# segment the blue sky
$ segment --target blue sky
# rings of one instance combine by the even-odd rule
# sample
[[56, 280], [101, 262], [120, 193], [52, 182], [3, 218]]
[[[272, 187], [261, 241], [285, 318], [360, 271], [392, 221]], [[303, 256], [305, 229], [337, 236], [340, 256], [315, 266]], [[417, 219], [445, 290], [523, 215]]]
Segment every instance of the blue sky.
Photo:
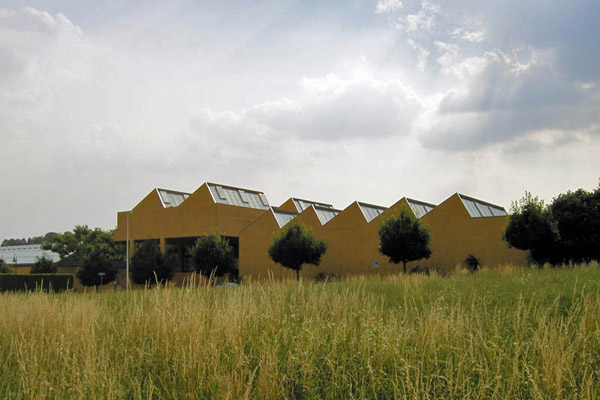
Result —
[[388, 206], [403, 196], [439, 203], [457, 191], [507, 207], [527, 190], [547, 200], [570, 189], [597, 187], [600, 176], [600, 42], [600, 4], [596, 1], [361, 1], [258, 1], [254, 2], [190, 1], [127, 2], [51, 1], [0, 1], [0, 182], [0, 239], [68, 230], [78, 223], [112, 229], [116, 223], [116, 211], [130, 209], [155, 186], [192, 192], [206, 180], [264, 191], [274, 206], [293, 196], [328, 202], [342, 209], [355, 200]]

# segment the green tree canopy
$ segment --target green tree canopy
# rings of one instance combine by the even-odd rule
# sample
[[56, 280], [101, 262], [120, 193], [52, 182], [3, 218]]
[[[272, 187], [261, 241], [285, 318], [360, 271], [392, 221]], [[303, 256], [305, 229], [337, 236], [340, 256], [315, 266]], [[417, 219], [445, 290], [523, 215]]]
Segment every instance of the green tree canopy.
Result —
[[[76, 276], [84, 286], [97, 286], [102, 283], [105, 284], [115, 279], [117, 271], [107, 253], [98, 248], [93, 248], [85, 254], [83, 261], [83, 266], [77, 269]], [[104, 272], [104, 276], [97, 275]]]
[[504, 233], [504, 240], [506, 240], [509, 246], [522, 250], [529, 250], [532, 261], [542, 264], [546, 262], [554, 262], [556, 258], [556, 248], [560, 237], [551, 213], [550, 209], [544, 205], [544, 202], [537, 197], [526, 191], [524, 197], [517, 202], [513, 202], [508, 224]]
[[406, 266], [407, 262], [414, 261], [421, 259], [430, 257], [431, 251], [429, 247], [430, 237], [429, 231], [425, 228], [415, 216], [403, 209], [398, 216], [392, 216], [383, 222], [379, 231], [380, 245], [379, 250], [381, 254], [388, 256], [391, 262], [396, 264], [402, 261], [404, 273], [407, 273]]
[[560, 257], [559, 262], [588, 262], [594, 259], [599, 261], [600, 255], [600, 188], [593, 192], [580, 189], [574, 192], [569, 191], [565, 194], [561, 194], [553, 200], [550, 210], [560, 237], [559, 247]]
[[40, 274], [57, 273], [57, 267], [52, 259], [48, 257], [43, 255], [43, 256], [38, 258], [30, 270], [30, 274]]
[[49, 232], [42, 236], [30, 237], [27, 239], [23, 238], [19, 239], [17, 238], [3, 239], [1, 246], [25, 245], [42, 244], [46, 242], [52, 238], [52, 237], [58, 233], [53, 232]]
[[114, 235], [113, 231], [105, 231], [99, 228], [92, 229], [85, 225], [76, 225], [72, 232], [68, 231], [62, 234], [54, 234], [49, 240], [42, 244], [42, 249], [53, 251], [58, 254], [63, 259], [68, 256], [75, 255], [84, 258], [86, 254], [93, 250], [102, 251], [111, 261], [124, 260], [124, 247], [117, 244], [114, 240]]
[[152, 284], [156, 282], [163, 282], [169, 280], [173, 277], [173, 264], [170, 258], [164, 255], [160, 250], [159, 243], [153, 240], [146, 240], [135, 247], [135, 250], [131, 258], [131, 277], [134, 282], [140, 284]]
[[13, 269], [6, 264], [2, 258], [0, 258], [0, 273], [12, 273], [13, 271]]
[[286, 229], [281, 230], [268, 251], [269, 255], [273, 261], [281, 265], [286, 268], [296, 271], [296, 277], [299, 282], [299, 272], [302, 268], [304, 264], [311, 264], [317, 266], [320, 264], [321, 258], [327, 249], [327, 245], [324, 241], [315, 239], [312, 231], [305, 226], [296, 221], [292, 221]]
[[[51, 239], [42, 245], [43, 249], [52, 251], [58, 253], [61, 259], [71, 256], [75, 257], [81, 260], [82, 266], [78, 268], [77, 275], [83, 285], [90, 286], [97, 285], [102, 281], [105, 283], [114, 279], [118, 270], [113, 266], [114, 262], [123, 260], [125, 256], [124, 246], [121, 246], [114, 241], [114, 236], [112, 231], [105, 231], [99, 228], [90, 229], [87, 225], [76, 225], [72, 231], [54, 235]], [[98, 275], [99, 272], [105, 273], [102, 279]]]
[[196, 242], [191, 252], [192, 256], [192, 263], [196, 272], [208, 277], [213, 276], [222, 276], [227, 273], [235, 273], [236, 265], [233, 248], [227, 240], [214, 233], [200, 237]]

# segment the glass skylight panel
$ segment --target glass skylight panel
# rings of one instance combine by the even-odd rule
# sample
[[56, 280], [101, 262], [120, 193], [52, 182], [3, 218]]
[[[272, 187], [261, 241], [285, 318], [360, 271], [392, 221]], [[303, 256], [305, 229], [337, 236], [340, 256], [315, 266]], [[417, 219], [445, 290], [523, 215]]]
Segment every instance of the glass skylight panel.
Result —
[[225, 192], [224, 191], [222, 187], [218, 186], [216, 186], [216, 190], [218, 195], [221, 199], [226, 200]]
[[318, 208], [315, 207], [315, 210], [320, 221], [323, 225], [330, 221], [332, 219], [337, 215], [339, 214], [339, 211], [320, 207]]
[[367, 222], [370, 222], [376, 218], [383, 213], [386, 209], [382, 207], [378, 207], [365, 204], [359, 203], [359, 206], [364, 215]]
[[265, 195], [261, 193], [259, 195], [261, 201], [265, 207], [269, 207], [269, 204]]
[[249, 202], [246, 194], [243, 190], [239, 190], [238, 192], [242, 201], [242, 202], [247, 203]]
[[295, 204], [298, 211], [300, 212], [304, 211], [305, 207], [304, 206], [304, 202], [299, 200], [293, 200], [293, 201]]
[[486, 217], [503, 216], [507, 215], [506, 211], [501, 207], [496, 206], [478, 201], [468, 198], [461, 197], [461, 199], [470, 216], [474, 218]]
[[276, 211], [273, 211], [279, 226], [282, 227], [284, 226], [292, 220], [295, 216], [295, 214], [284, 213]]

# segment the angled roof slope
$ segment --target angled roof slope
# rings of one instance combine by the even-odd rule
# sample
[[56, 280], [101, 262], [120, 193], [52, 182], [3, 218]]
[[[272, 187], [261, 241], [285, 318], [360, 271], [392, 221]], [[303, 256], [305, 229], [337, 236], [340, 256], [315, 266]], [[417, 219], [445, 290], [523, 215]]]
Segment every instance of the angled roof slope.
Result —
[[359, 202], [357, 202], [357, 203], [365, 218], [368, 223], [369, 223], [387, 210], [387, 208], [385, 207]]
[[433, 204], [428, 203], [412, 199], [406, 198], [406, 200], [416, 217], [420, 219], [421, 218], [435, 208], [436, 206]]
[[322, 208], [326, 208], [333, 209], [333, 205], [329, 204], [323, 203], [307, 200], [295, 198], [291, 198], [299, 213], [303, 211], [312, 205]]
[[271, 207], [272, 211], [279, 226], [281, 228], [291, 221], [298, 213], [282, 210], [275, 207]]
[[256, 209], [267, 210], [271, 208], [266, 197], [263, 192], [244, 189], [207, 182], [207, 185], [212, 196], [215, 202], [220, 204], [224, 204]]
[[472, 218], [492, 217], [501, 216], [506, 216], [508, 215], [506, 211], [503, 207], [495, 205], [476, 199], [460, 194], [458, 194], [459, 197], [467, 210], [469, 214]]
[[166, 189], [162, 189], [156, 188], [158, 194], [164, 208], [178, 207], [182, 203], [192, 194], [176, 191]]
[[335, 209], [330, 205], [326, 206], [316, 205], [310, 205], [315, 209], [315, 213], [316, 213], [322, 225], [324, 225], [336, 216], [341, 212], [341, 210]]

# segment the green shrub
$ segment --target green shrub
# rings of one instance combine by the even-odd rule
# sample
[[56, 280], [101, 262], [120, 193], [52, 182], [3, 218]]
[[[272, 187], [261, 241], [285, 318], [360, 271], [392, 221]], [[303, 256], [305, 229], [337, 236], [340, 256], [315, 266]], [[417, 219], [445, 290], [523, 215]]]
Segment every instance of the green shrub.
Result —
[[192, 262], [196, 272], [208, 277], [212, 275], [218, 277], [234, 271], [236, 267], [236, 263], [233, 248], [226, 239], [219, 236], [215, 233], [211, 233], [198, 239], [192, 249]]
[[32, 274], [26, 275], [0, 274], [0, 291], [28, 291], [40, 288], [45, 291], [50, 291], [58, 292], [73, 288], [74, 276], [71, 274]]
[[[78, 268], [76, 273], [77, 277], [84, 286], [96, 286], [102, 283], [105, 284], [114, 280], [117, 273], [117, 269], [113, 265], [108, 255], [100, 249], [92, 249], [84, 258], [82, 267]], [[102, 277], [97, 274], [101, 272], [106, 274]]]
[[479, 269], [480, 265], [480, 260], [475, 256], [471, 254], [470, 254], [466, 257], [465, 262], [467, 269], [471, 272], [475, 272]]
[[328, 248], [326, 241], [317, 240], [310, 229], [296, 221], [292, 221], [286, 229], [281, 230], [267, 252], [272, 260], [286, 268], [296, 271], [296, 277], [299, 282], [299, 273], [305, 263], [319, 266], [321, 258]]
[[38, 258], [34, 265], [30, 268], [30, 274], [52, 274], [57, 272], [57, 267], [53, 260], [45, 256], [43, 256]]
[[173, 277], [173, 267], [171, 257], [165, 256], [160, 250], [159, 244], [155, 241], [151, 240], [146, 240], [137, 246], [131, 258], [131, 266], [132, 270], [131, 275], [133, 282], [140, 284], [162, 282], [169, 280]]
[[314, 278], [314, 281], [317, 282], [338, 281], [341, 279], [341, 276], [335, 273], [328, 274], [323, 272], [318, 272]]
[[0, 274], [7, 273], [12, 273], [14, 272], [12, 268], [4, 262], [4, 260], [0, 258]]
[[406, 275], [407, 271], [407, 262], [430, 258], [431, 252], [429, 247], [430, 237], [429, 232], [412, 213], [402, 210], [399, 216], [392, 216], [385, 221], [380, 227], [379, 231], [380, 245], [379, 250], [381, 254], [389, 257], [390, 261], [395, 264], [403, 262], [403, 270]]

